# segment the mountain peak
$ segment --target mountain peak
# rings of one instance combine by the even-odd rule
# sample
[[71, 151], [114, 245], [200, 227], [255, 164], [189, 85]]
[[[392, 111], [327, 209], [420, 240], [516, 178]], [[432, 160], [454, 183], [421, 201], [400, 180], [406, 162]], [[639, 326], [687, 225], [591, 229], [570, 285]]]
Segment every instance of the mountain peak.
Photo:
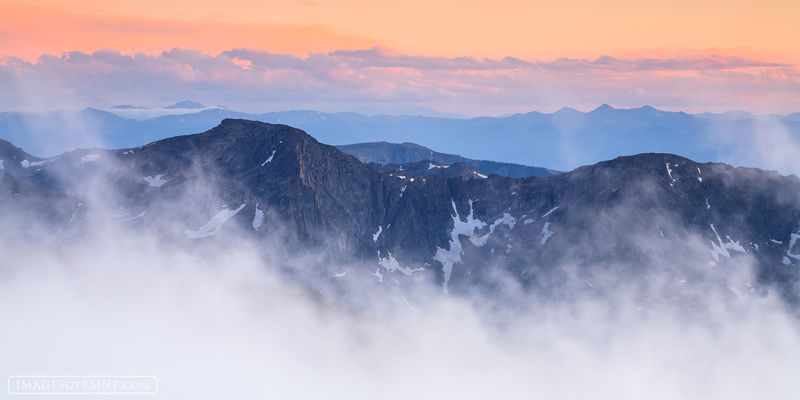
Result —
[[730, 117], [737, 118], [746, 119], [755, 117], [755, 115], [749, 112], [741, 110], [732, 110], [724, 113], [723, 115]]
[[301, 132], [306, 133], [301, 130], [284, 124], [278, 124], [253, 120], [238, 118], [223, 118], [220, 122], [217, 128], [222, 127], [233, 127], [237, 126], [258, 128], [267, 129], [277, 127], [288, 128], [289, 130]]
[[300, 138], [316, 142], [316, 140], [305, 132], [294, 127], [282, 124], [275, 124], [244, 119], [225, 118], [217, 126], [205, 132], [205, 135], [210, 135], [223, 137], [227, 140], [234, 140], [238, 142], [260, 141], [268, 137], [274, 140], [279, 140], [292, 138], [295, 140]]
[[170, 109], [201, 109], [206, 107], [204, 105], [197, 102], [188, 100], [184, 100], [168, 106], [163, 108]]
[[609, 105], [604, 103], [591, 112], [593, 113], [602, 112], [606, 112], [615, 111], [616, 109]]
[[581, 112], [573, 108], [567, 106], [563, 106], [565, 107], [562, 107], [553, 114], [570, 114], [579, 113]]

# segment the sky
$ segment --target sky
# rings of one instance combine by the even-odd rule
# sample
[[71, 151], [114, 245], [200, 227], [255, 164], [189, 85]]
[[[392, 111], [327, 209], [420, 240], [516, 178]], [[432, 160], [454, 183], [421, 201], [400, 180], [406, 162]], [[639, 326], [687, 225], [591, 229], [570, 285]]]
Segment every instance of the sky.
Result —
[[654, 106], [659, 108], [695, 112], [740, 109], [760, 113], [788, 113], [800, 111], [800, 27], [793, 18], [800, 14], [800, 2], [786, 0], [672, 1], [511, 1], [370, 1], [358, 0], [328, 1], [115, 1], [30, 0], [25, 2], [0, 0], [0, 85], [8, 95], [0, 99], [0, 109], [32, 109], [132, 103], [149, 106], [189, 99], [256, 112], [301, 107], [330, 111], [397, 111], [427, 109], [471, 115], [497, 115], [534, 110], [552, 111], [566, 105], [587, 110], [604, 103], [620, 107]]

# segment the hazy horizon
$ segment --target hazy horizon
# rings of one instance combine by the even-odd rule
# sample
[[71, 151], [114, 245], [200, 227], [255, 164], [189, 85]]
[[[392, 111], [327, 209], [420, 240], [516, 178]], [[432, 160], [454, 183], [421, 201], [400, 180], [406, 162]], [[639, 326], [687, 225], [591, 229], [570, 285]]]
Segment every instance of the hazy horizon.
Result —
[[[184, 102], [195, 102], [191, 98], [160, 104], [134, 104], [128, 103], [76, 105], [51, 108], [37, 109], [16, 109], [12, 108], [0, 110], [0, 112], [18, 112], [35, 113], [58, 112], [75, 112], [87, 109], [95, 109], [112, 113], [124, 118], [143, 119], [172, 114], [187, 114], [216, 108], [252, 114], [291, 112], [301, 112], [306, 111], [328, 113], [351, 113], [369, 116], [413, 116], [439, 118], [473, 119], [486, 117], [491, 118], [504, 118], [516, 115], [522, 115], [531, 113], [552, 114], [565, 110], [574, 110], [583, 113], [588, 113], [607, 106], [617, 110], [631, 110], [651, 108], [661, 111], [694, 115], [711, 114], [751, 114], [757, 117], [779, 116], [788, 117], [800, 113], [800, 109], [783, 113], [767, 112], [761, 113], [740, 109], [726, 109], [728, 108], [691, 110], [675, 107], [655, 107], [649, 104], [645, 104], [625, 106], [603, 103], [579, 106], [563, 105], [546, 108], [532, 108], [518, 112], [498, 114], [477, 114], [469, 115], [461, 113], [444, 111], [426, 107], [405, 109], [401, 108], [396, 109], [388, 108], [384, 110], [367, 107], [363, 108], [335, 105], [317, 108], [303, 106], [266, 109], [251, 105], [243, 109], [233, 108], [217, 102], [207, 104], [198, 102], [203, 108], [194, 107], [190, 108], [169, 107]], [[148, 111], [154, 112], [148, 115]], [[123, 108], [127, 106], [132, 108]]]

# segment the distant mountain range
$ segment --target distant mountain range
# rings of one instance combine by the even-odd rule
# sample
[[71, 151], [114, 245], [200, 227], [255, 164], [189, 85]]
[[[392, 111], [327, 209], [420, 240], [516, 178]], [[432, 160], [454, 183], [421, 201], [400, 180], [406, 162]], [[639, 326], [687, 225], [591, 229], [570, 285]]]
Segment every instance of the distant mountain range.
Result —
[[[436, 152], [426, 147], [412, 143], [405, 143], [399, 144], [384, 142], [373, 142], [356, 144], [335, 146], [340, 150], [356, 157], [365, 163], [387, 164], [389, 169], [401, 169], [405, 164], [420, 164], [424, 169], [434, 164], [424, 163], [426, 161], [447, 166], [462, 163], [479, 172], [486, 174], [495, 174], [515, 178], [522, 178], [534, 176], [541, 177], [560, 172], [544, 168], [523, 165], [482, 160], [473, 160], [457, 155]], [[406, 168], [415, 168], [412, 165]]]
[[[106, 224], [153, 232], [164, 241], [190, 244], [223, 239], [238, 231], [269, 249], [281, 242], [299, 254], [323, 248], [326, 259], [347, 259], [347, 263], [309, 263], [308, 268], [326, 279], [364, 280], [388, 286], [429, 279], [452, 293], [477, 290], [505, 297], [511, 281], [522, 291], [558, 297], [581, 291], [609, 291], [633, 280], [646, 280], [661, 273], [676, 292], [685, 281], [702, 279], [696, 272], [706, 270], [734, 274], [737, 263], [753, 259], [757, 274], [737, 287], [724, 288], [731, 295], [777, 291], [792, 304], [798, 304], [800, 277], [800, 178], [716, 163], [698, 163], [676, 155], [651, 153], [617, 158], [548, 177], [516, 179], [478, 173], [464, 162], [448, 166], [428, 160], [390, 168], [367, 165], [332, 146], [321, 144], [300, 129], [252, 121], [227, 119], [206, 133], [172, 137], [139, 147], [117, 150], [81, 149], [51, 158], [37, 158], [7, 142], [0, 141], [0, 235], [5, 240], [42, 240], [48, 243], [77, 237]], [[693, 272], [673, 268], [694, 263], [702, 266]], [[346, 270], [328, 270], [346, 264]]]
[[207, 107], [197, 102], [188, 100], [184, 100], [168, 106], [163, 108], [170, 109], [203, 109]]
[[[649, 107], [622, 110], [603, 105], [589, 113], [566, 108], [553, 113], [532, 112], [504, 117], [446, 118], [411, 116], [370, 116], [352, 113], [325, 113], [313, 111], [291, 111], [249, 114], [217, 107], [165, 109], [167, 114], [151, 118], [137, 119], [121, 117], [142, 111], [111, 109], [106, 111], [90, 108], [74, 112], [25, 113], [13, 112], [0, 113], [0, 137], [36, 154], [52, 156], [77, 147], [128, 148], [178, 134], [187, 134], [210, 129], [226, 118], [237, 118], [292, 125], [311, 133], [322, 142], [334, 145], [373, 142], [413, 143], [450, 154], [458, 154], [471, 160], [484, 160], [540, 166], [556, 170], [566, 170], [622, 155], [655, 152], [680, 154], [697, 160], [761, 166], [751, 150], [769, 133], [777, 130], [788, 138], [800, 142], [800, 113], [784, 116], [757, 116], [742, 112], [692, 114], [662, 111]], [[191, 102], [180, 102], [181, 107], [202, 106]]]

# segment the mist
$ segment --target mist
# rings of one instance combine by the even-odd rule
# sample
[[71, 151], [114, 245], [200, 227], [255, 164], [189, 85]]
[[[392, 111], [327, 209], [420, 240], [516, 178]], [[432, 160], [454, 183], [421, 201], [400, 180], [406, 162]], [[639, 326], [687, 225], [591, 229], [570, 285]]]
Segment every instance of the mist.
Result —
[[[130, 374], [156, 375], [159, 380], [158, 398], [538, 398], [693, 398], [712, 399], [793, 398], [797, 392], [795, 376], [800, 367], [800, 335], [796, 318], [786, 311], [778, 296], [737, 289], [754, 280], [748, 256], [737, 258], [723, 270], [697, 265], [674, 265], [663, 259], [647, 283], [619, 286], [617, 290], [543, 303], [533, 295], [515, 296], [516, 307], [503, 307], [477, 295], [446, 295], [433, 283], [418, 282], [413, 292], [388, 284], [339, 285], [334, 278], [319, 278], [314, 254], [277, 261], [263, 255], [281, 252], [237, 238], [199, 247], [169, 245], [149, 233], [105, 226], [79, 239], [49, 246], [8, 241], [0, 245], [0, 309], [7, 322], [0, 331], [0, 373], [8, 375], [79, 375]], [[673, 271], [689, 269], [706, 278], [683, 283], [681, 299], [695, 299], [691, 311], [659, 289], [673, 285]], [[679, 260], [708, 258], [700, 238], [685, 237], [690, 253]], [[324, 294], [329, 284], [347, 292], [336, 298]], [[352, 265], [338, 265], [351, 274], [359, 273]], [[358, 297], [357, 307], [340, 299]]]

